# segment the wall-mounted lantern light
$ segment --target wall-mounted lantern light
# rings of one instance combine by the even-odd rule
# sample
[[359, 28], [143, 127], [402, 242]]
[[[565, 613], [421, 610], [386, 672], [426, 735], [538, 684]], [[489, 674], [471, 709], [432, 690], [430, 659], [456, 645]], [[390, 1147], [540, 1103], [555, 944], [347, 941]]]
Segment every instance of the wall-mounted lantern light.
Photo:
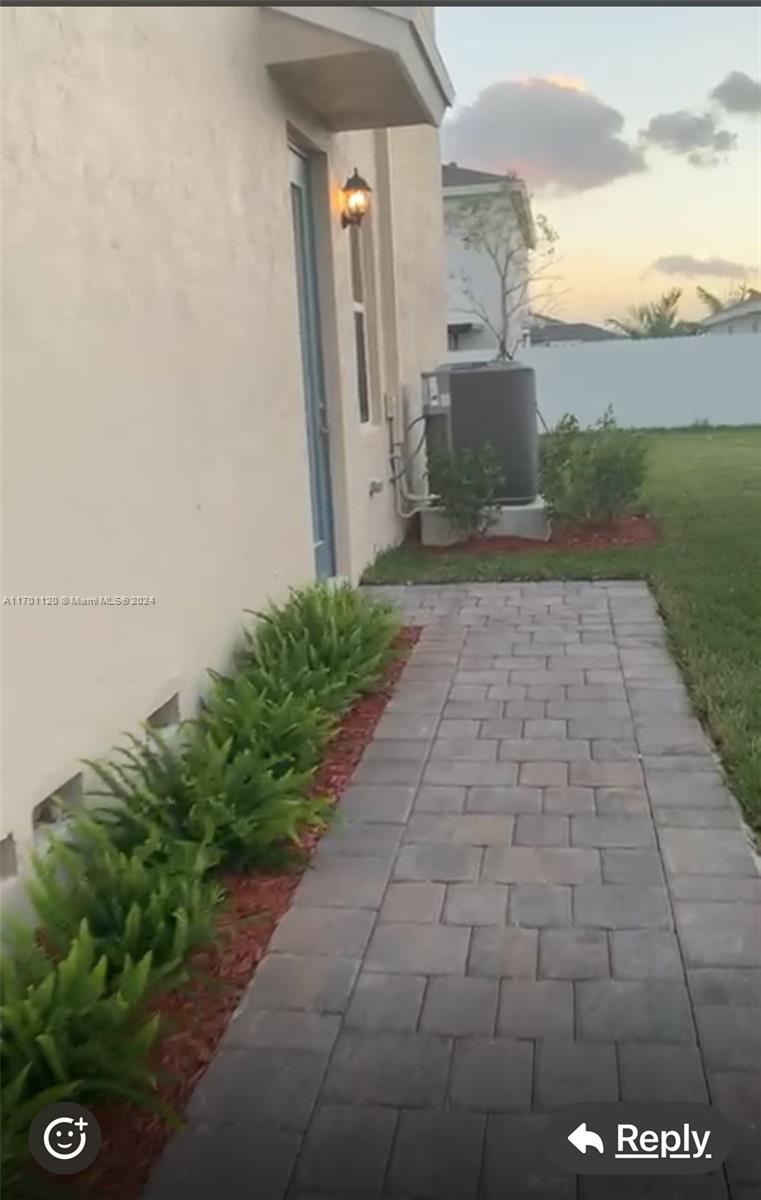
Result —
[[342, 189], [343, 204], [342, 221], [342, 226], [360, 225], [368, 209], [371, 190], [368, 184], [359, 174], [355, 166], [353, 174], [348, 178]]

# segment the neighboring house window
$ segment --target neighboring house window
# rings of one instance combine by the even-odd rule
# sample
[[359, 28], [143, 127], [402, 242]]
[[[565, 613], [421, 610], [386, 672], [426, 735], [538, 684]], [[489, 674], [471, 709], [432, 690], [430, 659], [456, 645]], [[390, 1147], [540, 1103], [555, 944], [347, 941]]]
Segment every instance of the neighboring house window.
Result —
[[448, 348], [451, 351], [456, 351], [459, 347], [459, 332], [453, 328], [449, 328], [447, 332]]
[[365, 303], [365, 282], [361, 226], [351, 225], [350, 230], [350, 244], [353, 312], [357, 378], [359, 419], [363, 423], [370, 422], [370, 392], [368, 372], [367, 318]]

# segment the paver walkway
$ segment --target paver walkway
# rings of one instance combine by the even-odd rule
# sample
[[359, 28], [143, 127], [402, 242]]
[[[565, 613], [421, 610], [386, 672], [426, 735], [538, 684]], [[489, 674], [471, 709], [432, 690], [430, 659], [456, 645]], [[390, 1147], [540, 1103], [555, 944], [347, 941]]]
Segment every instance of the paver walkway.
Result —
[[[188, 1110], [189, 1125], [172, 1141], [148, 1188], [145, 1200], [278, 1200], [282, 1197], [457, 1197], [709, 1200], [757, 1200], [761, 1193], [758, 1145], [748, 1131], [761, 1110], [761, 881], [738, 815], [664, 642], [664, 629], [644, 583], [547, 583], [377, 589], [426, 629], [341, 805], [341, 820], [326, 837]], [[745, 1130], [726, 1174], [679, 1179], [571, 1177], [555, 1170], [539, 1145], [547, 1113], [581, 1100], [709, 1099]]]

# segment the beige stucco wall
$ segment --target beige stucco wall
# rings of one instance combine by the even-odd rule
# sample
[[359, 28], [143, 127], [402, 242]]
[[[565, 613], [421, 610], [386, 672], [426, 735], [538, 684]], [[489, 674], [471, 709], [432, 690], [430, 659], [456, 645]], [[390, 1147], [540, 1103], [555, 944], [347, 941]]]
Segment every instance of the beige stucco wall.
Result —
[[[389, 483], [383, 397], [417, 390], [419, 373], [442, 357], [444, 342], [437, 131], [427, 128], [393, 131], [388, 142], [394, 215], [392, 252], [377, 159], [382, 133], [328, 135], [285, 105], [256, 52], [260, 12], [251, 8], [4, 8], [3, 13], [3, 594], [11, 596], [153, 596], [148, 606], [4, 606], [2, 831], [22, 844], [31, 831], [31, 809], [78, 770], [80, 757], [99, 755], [178, 690], [183, 714], [193, 711], [206, 666], [224, 667], [240, 627], [243, 611], [314, 575], [289, 194], [288, 128], [325, 156], [317, 175], [318, 236], [340, 573], [356, 576], [375, 552], [402, 536]], [[355, 163], [374, 186], [373, 230], [380, 334], [375, 424], [358, 422], [347, 237], [338, 220], [337, 190]], [[384, 483], [379, 496], [368, 497], [373, 478]]]

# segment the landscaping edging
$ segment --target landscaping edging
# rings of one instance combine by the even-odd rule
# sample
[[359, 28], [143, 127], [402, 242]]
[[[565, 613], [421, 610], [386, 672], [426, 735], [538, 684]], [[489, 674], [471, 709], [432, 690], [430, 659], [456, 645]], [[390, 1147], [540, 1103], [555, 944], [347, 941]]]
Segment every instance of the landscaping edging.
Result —
[[[264, 874], [234, 874], [223, 878], [227, 895], [217, 924], [220, 940], [196, 953], [191, 961], [192, 982], [159, 997], [150, 1010], [162, 1015], [169, 1027], [156, 1046], [151, 1061], [160, 1078], [159, 1097], [181, 1115], [194, 1088], [210, 1062], [229, 1021], [265, 950], [279, 921], [290, 906], [292, 896], [322, 833], [309, 829], [301, 842], [306, 858], [298, 867]], [[152, 1168], [174, 1130], [161, 1115], [129, 1104], [95, 1110], [104, 1136], [97, 1164], [78, 1181], [86, 1194], [117, 1200], [136, 1200]], [[398, 653], [377, 690], [355, 702], [341, 720], [315, 776], [313, 791], [338, 803], [387, 704], [422, 629], [406, 625], [397, 635]]]

